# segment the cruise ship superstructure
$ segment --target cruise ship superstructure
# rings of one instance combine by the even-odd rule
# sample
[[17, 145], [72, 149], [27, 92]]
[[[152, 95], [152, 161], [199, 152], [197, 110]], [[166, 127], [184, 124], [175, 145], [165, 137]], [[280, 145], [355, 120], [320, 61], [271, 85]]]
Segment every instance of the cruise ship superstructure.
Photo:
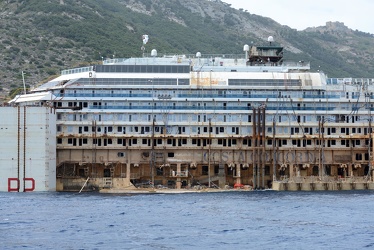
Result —
[[124, 189], [134, 187], [146, 187], [184, 189], [207, 187], [224, 189], [231, 188], [242, 188], [288, 190], [372, 189], [372, 155], [371, 126], [374, 92], [373, 79], [330, 79], [322, 72], [311, 72], [309, 63], [301, 61], [296, 63], [283, 61], [283, 48], [271, 44], [267, 46], [244, 46], [244, 52], [239, 55], [174, 55], [158, 56], [155, 49], [150, 55], [139, 58], [113, 59], [104, 60], [102, 64], [62, 71], [60, 76], [11, 101], [12, 105], [20, 106], [35, 105], [52, 107], [56, 115], [56, 168], [57, 190], [78, 190], [88, 181], [87, 187], [94, 189]]

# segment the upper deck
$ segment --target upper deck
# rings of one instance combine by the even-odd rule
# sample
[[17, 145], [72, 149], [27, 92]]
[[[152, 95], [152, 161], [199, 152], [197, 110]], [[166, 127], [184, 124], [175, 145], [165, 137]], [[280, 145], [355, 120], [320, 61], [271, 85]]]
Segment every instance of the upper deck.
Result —
[[158, 55], [154, 50], [151, 54], [140, 58], [117, 58], [103, 60], [101, 64], [78, 68], [63, 70], [60, 76], [32, 90], [34, 92], [71, 88], [77, 89], [81, 88], [104, 89], [133, 88], [147, 88], [151, 86], [161, 88], [165, 87], [172, 88], [197, 88], [201, 87], [237, 89], [242, 88], [260, 89], [264, 87], [271, 89], [324, 89], [328, 85], [341, 86], [350, 82], [369, 82], [371, 86], [372, 80], [343, 80], [328, 79], [323, 72], [311, 72], [309, 63], [303, 61], [295, 62], [283, 61], [283, 47], [273, 46], [251, 47], [245, 45], [242, 54], [233, 54], [225, 55], [196, 53], [195, 55]]
[[101, 64], [78, 68], [63, 70], [60, 76], [36, 88], [33, 92], [55, 89], [80, 86], [96, 88], [105, 88], [154, 85], [159, 86], [187, 86], [194, 87], [207, 86], [214, 87], [236, 86], [273, 87], [282, 86], [291, 87], [314, 86], [322, 86], [326, 84], [325, 76], [321, 73], [309, 73], [310, 67], [309, 63], [301, 62], [283, 62], [283, 48], [274, 46], [257, 47], [245, 45], [242, 54], [233, 54], [225, 55], [196, 53], [195, 55], [164, 55], [158, 56], [154, 49], [151, 54], [140, 58], [118, 58], [103, 60]]

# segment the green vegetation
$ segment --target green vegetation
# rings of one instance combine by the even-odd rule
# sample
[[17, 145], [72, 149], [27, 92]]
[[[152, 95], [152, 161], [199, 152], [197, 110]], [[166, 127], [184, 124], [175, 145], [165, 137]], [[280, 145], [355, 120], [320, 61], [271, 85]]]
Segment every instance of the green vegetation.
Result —
[[149, 43], [145, 46], [147, 54], [154, 48], [158, 50], [158, 54], [193, 54], [197, 52], [213, 54], [241, 54], [244, 44], [264, 45], [269, 35], [275, 36], [276, 43], [291, 49], [285, 53], [286, 59], [310, 61], [314, 70], [322, 69], [331, 77], [372, 77], [374, 66], [374, 43], [372, 34], [341, 28], [337, 29], [320, 27], [315, 30], [298, 31], [279, 24], [268, 18], [233, 9], [226, 3], [201, 0], [165, 0], [161, 1], [145, 0], [64, 0], [63, 6], [59, 0], [44, 1], [32, 0], [9, 0], [0, 2], [0, 7], [4, 13], [15, 13], [3, 15], [0, 30], [2, 34], [0, 45], [3, 56], [0, 69], [3, 81], [2, 88], [18, 85], [21, 71], [26, 72], [26, 82], [32, 85], [37, 85], [49, 76], [58, 74], [60, 70], [74, 67], [80, 63], [89, 64], [99, 61], [103, 58], [141, 56], [142, 34], [148, 34], [150, 38]]

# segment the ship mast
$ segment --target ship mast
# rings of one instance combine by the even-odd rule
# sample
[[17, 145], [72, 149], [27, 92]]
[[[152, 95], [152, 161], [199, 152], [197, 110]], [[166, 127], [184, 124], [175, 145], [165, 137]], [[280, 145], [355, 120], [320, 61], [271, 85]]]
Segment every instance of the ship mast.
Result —
[[142, 53], [142, 57], [144, 57], [145, 53], [145, 46], [147, 43], [149, 39], [149, 36], [147, 35], [143, 35], [142, 38], [143, 42], [143, 46], [141, 47]]

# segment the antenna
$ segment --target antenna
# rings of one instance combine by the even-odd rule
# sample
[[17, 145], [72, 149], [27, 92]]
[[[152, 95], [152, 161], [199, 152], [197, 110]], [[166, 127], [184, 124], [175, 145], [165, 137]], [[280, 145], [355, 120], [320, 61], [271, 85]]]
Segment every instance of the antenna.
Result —
[[26, 94], [26, 88], [24, 75], [25, 75], [24, 71], [22, 71], [23, 87], [24, 87], [24, 94]]
[[273, 41], [274, 43], [274, 39], [273, 36], [269, 36], [268, 39], [267, 39], [271, 47], [272, 43]]
[[144, 58], [145, 45], [148, 43], [149, 37], [149, 36], [145, 34], [145, 35], [142, 36], [143, 46], [141, 48], [143, 55]]

